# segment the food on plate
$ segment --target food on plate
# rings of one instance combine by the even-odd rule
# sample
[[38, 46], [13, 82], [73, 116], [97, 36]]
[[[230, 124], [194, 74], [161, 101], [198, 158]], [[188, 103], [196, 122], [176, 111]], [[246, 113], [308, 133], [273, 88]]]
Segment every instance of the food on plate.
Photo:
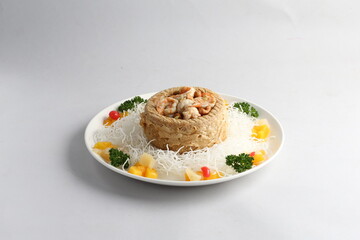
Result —
[[217, 179], [223, 177], [219, 172], [211, 170], [207, 167], [203, 167], [202, 166], [201, 171], [196, 171], [196, 172], [189, 168], [188, 167], [185, 171], [185, 181], [193, 181], [210, 180]]
[[238, 102], [233, 104], [233, 107], [236, 108], [241, 111], [253, 117], [258, 117], [259, 115], [258, 111], [248, 103], [246, 102]]
[[241, 173], [260, 165], [272, 155], [269, 146], [272, 139], [271, 126], [265, 118], [258, 118], [262, 115], [247, 102], [235, 102], [227, 101], [209, 89], [197, 87], [177, 87], [164, 90], [154, 95], [147, 100], [137, 96], [120, 104], [116, 109], [110, 109], [102, 127], [94, 135], [95, 142], [93, 149], [106, 163], [134, 175], [147, 178], [183, 181], [208, 181], [226, 177]]
[[145, 135], [152, 145], [160, 149], [166, 150], [167, 149], [181, 153], [210, 147], [225, 140], [227, 137], [228, 120], [227, 111], [224, 100], [217, 94], [209, 89], [196, 87], [177, 87], [164, 90], [151, 97], [146, 104], [144, 112], [141, 115], [141, 121], [140, 123], [143, 128]]
[[226, 156], [226, 163], [227, 165], [233, 167], [236, 172], [240, 173], [252, 168], [254, 159], [250, 154], [242, 153], [238, 155], [230, 155]]
[[155, 164], [155, 160], [154, 159], [151, 155], [147, 153], [143, 153], [140, 157], [139, 161], [134, 165], [129, 168], [128, 172], [132, 174], [149, 178], [157, 179], [158, 177], [157, 171], [153, 168]]
[[95, 149], [102, 150], [113, 148], [116, 147], [110, 142], [97, 142], [94, 146], [93, 148]]
[[266, 156], [266, 152], [263, 150], [259, 150], [261, 151], [254, 152], [253, 159], [254, 157], [253, 162], [253, 164], [257, 166], [258, 165], [260, 165], [264, 160], [265, 162]]
[[159, 114], [169, 117], [172, 117], [178, 119], [182, 119], [186, 120], [200, 117], [209, 113], [216, 104], [216, 98], [214, 94], [205, 89], [190, 87], [183, 87], [178, 90], [174, 90], [174, 92], [168, 96], [164, 95], [157, 99], [156, 105], [156, 109]]
[[202, 173], [198, 173], [189, 168], [188, 167], [185, 171], [185, 175], [186, 181], [200, 181], [202, 177], [201, 174]]
[[110, 115], [105, 119], [104, 118], [103, 125], [105, 126], [109, 126], [113, 124], [113, 123], [119, 119], [120, 119], [127, 116], [128, 114], [128, 112], [122, 112], [112, 111], [108, 114]]
[[111, 165], [112, 165], [115, 167], [124, 166], [124, 168], [128, 168], [129, 164], [127, 160], [131, 157], [130, 156], [122, 151], [118, 149], [114, 148], [111, 148], [109, 151], [109, 157]]
[[138, 96], [137, 96], [133, 98], [124, 102], [119, 106], [117, 110], [120, 112], [125, 112], [134, 109], [138, 104], [145, 103], [148, 101]]
[[269, 137], [270, 133], [270, 128], [268, 123], [266, 119], [262, 119], [258, 121], [257, 121], [255, 125], [252, 130], [253, 133], [252, 136], [258, 139], [266, 140]]
[[94, 152], [95, 152], [101, 156], [103, 158], [105, 162], [110, 163], [110, 159], [109, 150], [112, 148], [117, 148], [110, 142], [97, 142], [93, 147]]

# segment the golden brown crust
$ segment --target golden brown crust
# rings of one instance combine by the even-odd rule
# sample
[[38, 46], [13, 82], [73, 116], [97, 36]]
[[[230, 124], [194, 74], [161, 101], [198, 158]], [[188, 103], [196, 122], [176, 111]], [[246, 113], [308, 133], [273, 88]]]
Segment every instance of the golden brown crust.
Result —
[[156, 109], [156, 105], [161, 98], [172, 95], [175, 92], [180, 91], [181, 87], [176, 87], [161, 91], [150, 98], [146, 104], [144, 113], [141, 116], [141, 124], [148, 140], [155, 140], [151, 143], [156, 147], [162, 149], [167, 149], [167, 145], [170, 150], [177, 151], [181, 148], [180, 153], [192, 150], [201, 149], [205, 147], [210, 147], [217, 143], [225, 140], [227, 136], [227, 110], [223, 99], [216, 93], [208, 89], [199, 87], [195, 87], [196, 90], [212, 93], [216, 98], [216, 104], [208, 114], [194, 119], [185, 120], [183, 119], [177, 119], [160, 115]]

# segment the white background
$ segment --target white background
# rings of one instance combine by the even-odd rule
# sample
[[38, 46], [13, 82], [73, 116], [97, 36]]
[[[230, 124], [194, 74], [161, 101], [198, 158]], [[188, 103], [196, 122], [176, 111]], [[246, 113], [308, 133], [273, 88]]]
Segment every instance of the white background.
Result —
[[[0, 0], [0, 190], [0, 239], [302, 239], [359, 239], [360, 199], [359, 103], [360, 57], [360, 6], [358, 1], [282, 0], [205, 1], [179, 1], [175, 0], [137, 1], [104, 0], [100, 1]], [[269, 165], [255, 173], [227, 183], [207, 187], [183, 188], [157, 186], [128, 179], [103, 167], [93, 159], [84, 146], [83, 135], [87, 122], [101, 109], [121, 99], [144, 93], [181, 85], [202, 86], [224, 93], [248, 99], [267, 108], [279, 118], [285, 128], [286, 140], [282, 153]]]

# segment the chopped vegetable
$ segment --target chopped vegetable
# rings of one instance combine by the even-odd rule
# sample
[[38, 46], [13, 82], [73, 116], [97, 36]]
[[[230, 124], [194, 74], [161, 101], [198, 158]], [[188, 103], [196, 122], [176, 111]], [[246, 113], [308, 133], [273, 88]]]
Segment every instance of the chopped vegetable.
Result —
[[134, 108], [139, 104], [145, 102], [147, 102], [147, 100], [145, 100], [142, 98], [138, 96], [135, 97], [130, 100], [128, 100], [124, 102], [118, 107], [118, 111], [121, 112], [127, 111], [130, 110]]
[[143, 166], [137, 165], [139, 166], [131, 166], [128, 171], [129, 173], [140, 176], [143, 176], [146, 170], [147, 169]]
[[221, 174], [215, 171], [211, 172], [209, 177], [204, 177], [203, 180], [210, 180], [217, 179], [223, 177]]
[[105, 162], [110, 164], [109, 154], [109, 150], [102, 150], [94, 149], [96, 153], [100, 155], [100, 156]]
[[242, 112], [243, 112], [253, 117], [258, 117], [259, 115], [258, 111], [248, 103], [246, 102], [238, 102], [233, 104], [233, 107], [236, 108]]
[[203, 177], [207, 177], [205, 178], [210, 177], [210, 169], [207, 167], [205, 166], [201, 168]]
[[153, 167], [155, 163], [155, 161], [151, 154], [145, 153], [143, 153], [140, 157], [138, 164], [139, 164], [146, 167], [150, 168], [154, 168]]
[[255, 153], [256, 152], [251, 152], [249, 155], [249, 156], [254, 157]]
[[263, 120], [258, 121], [257, 125], [254, 126], [252, 130], [253, 133], [252, 136], [255, 137], [259, 139], [264, 139], [264, 140], [269, 137], [270, 133], [270, 128], [268, 122], [266, 120], [262, 119]]
[[103, 122], [103, 125], [108, 126], [109, 126], [116, 121], [117, 120], [115, 120], [110, 117], [106, 118]]
[[[115, 119], [110, 116], [107, 118], [103, 121], [103, 125], [108, 126], [112, 125], [114, 122], [120, 118], [120, 119], [129, 115], [129, 113], [125, 111], [126, 112], [120, 112], [120, 113], [116, 111], [112, 111], [113, 112], [117, 112], [119, 115], [120, 116], [116, 119]], [[110, 115], [111, 112], [108, 114]]]
[[129, 155], [117, 149], [113, 148], [112, 147], [109, 151], [110, 161], [111, 165], [115, 166], [116, 167], [120, 167], [118, 166], [124, 165], [125, 168], [128, 168], [130, 163], [126, 162], [130, 157]]
[[256, 165], [260, 165], [265, 159], [265, 154], [266, 154], [264, 150], [262, 150], [260, 151], [255, 153], [254, 156], [253, 164]]
[[[201, 170], [203, 171], [194, 171], [189, 168], [188, 167], [185, 171], [185, 181], [195, 181], [206, 180], [210, 180], [217, 179], [223, 177], [221, 174], [215, 171], [211, 171], [208, 167], [202, 167]], [[203, 168], [208, 168], [206, 169], [205, 170], [205, 176], [204, 173]]]
[[185, 171], [185, 177], [186, 181], [200, 181], [202, 178], [203, 177], [189, 168], [188, 167]]
[[146, 168], [145, 174], [145, 178], [146, 177], [154, 179], [157, 179], [158, 177], [157, 171], [155, 169], [151, 168]]
[[120, 117], [120, 116], [119, 112], [115, 111], [111, 111], [109, 114], [109, 117], [115, 120], [119, 119]]
[[130, 167], [128, 171], [129, 173], [140, 176], [156, 179], [158, 178], [158, 176], [157, 171], [152, 167], [155, 165], [155, 161], [154, 159], [151, 155], [147, 153], [143, 153], [140, 157], [139, 161], [133, 166]]
[[110, 142], [97, 142], [94, 146], [93, 148], [101, 150], [103, 150], [107, 148], [114, 148], [114, 145]]
[[249, 155], [250, 154], [242, 153], [238, 155], [230, 155], [226, 156], [226, 164], [229, 166], [233, 167], [236, 172], [240, 173], [252, 168], [252, 161], [255, 159]]

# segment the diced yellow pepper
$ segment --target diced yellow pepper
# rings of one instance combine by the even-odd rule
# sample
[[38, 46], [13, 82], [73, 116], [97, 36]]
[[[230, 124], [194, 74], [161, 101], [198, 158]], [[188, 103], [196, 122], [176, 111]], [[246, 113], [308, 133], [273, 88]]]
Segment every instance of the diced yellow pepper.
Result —
[[146, 170], [145, 167], [141, 166], [131, 166], [128, 171], [129, 173], [139, 176], [144, 176], [145, 170]]
[[97, 142], [94, 146], [93, 148], [101, 150], [104, 150], [108, 148], [111, 148], [116, 147], [110, 142]]
[[145, 178], [146, 177], [154, 179], [157, 179], [158, 177], [157, 171], [155, 169], [151, 168], [146, 168], [145, 174]]

